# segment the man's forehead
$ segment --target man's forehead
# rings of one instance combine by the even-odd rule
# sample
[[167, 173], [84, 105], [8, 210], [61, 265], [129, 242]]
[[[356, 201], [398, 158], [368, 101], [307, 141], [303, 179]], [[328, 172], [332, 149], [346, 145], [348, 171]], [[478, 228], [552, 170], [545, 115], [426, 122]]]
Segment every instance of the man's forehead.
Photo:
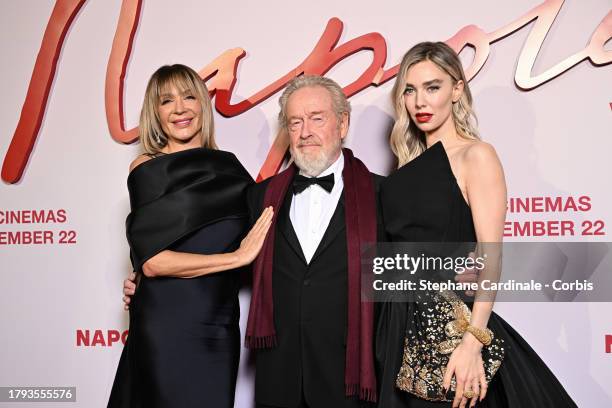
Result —
[[311, 113], [322, 112], [332, 110], [332, 101], [330, 93], [326, 88], [319, 86], [311, 86], [297, 89], [289, 98], [287, 102], [287, 110], [289, 114], [294, 113], [298, 114], [306, 113], [313, 114]]

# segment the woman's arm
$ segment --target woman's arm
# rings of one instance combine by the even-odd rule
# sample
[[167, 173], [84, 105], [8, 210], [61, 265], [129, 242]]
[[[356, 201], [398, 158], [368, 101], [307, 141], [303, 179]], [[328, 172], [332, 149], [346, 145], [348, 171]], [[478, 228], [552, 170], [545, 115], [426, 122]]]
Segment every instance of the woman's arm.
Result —
[[206, 255], [200, 254], [178, 252], [169, 250], [164, 250], [151, 258], [144, 263], [142, 269], [144, 275], [148, 277], [168, 277], [191, 278], [211, 273], [237, 268], [245, 264], [240, 264], [235, 252], [227, 253]]
[[272, 220], [273, 212], [272, 207], [267, 207], [242, 241], [240, 246], [236, 251], [228, 253], [205, 255], [164, 250], [152, 257], [143, 264], [143, 274], [148, 277], [168, 277], [191, 278], [222, 271], [233, 269], [250, 264], [255, 258], [261, 249]]
[[[497, 279], [501, 263], [501, 251], [500, 244], [503, 238], [503, 232], [507, 203], [507, 195], [505, 179], [501, 163], [493, 147], [485, 142], [478, 142], [468, 148], [465, 159], [466, 181], [467, 192], [478, 242], [483, 244], [486, 249], [487, 258], [486, 265], [493, 277]], [[493, 301], [479, 300], [478, 292], [472, 311], [471, 325], [480, 328], [486, 328], [493, 305]], [[466, 333], [465, 340], [477, 341], [473, 335]], [[490, 295], [485, 295], [484, 299], [491, 299]]]
[[[490, 273], [497, 277], [501, 263], [501, 252], [498, 244], [490, 246], [490, 243], [501, 243], [506, 211], [506, 185], [502, 167], [494, 148], [489, 144], [482, 142], [477, 142], [467, 148], [464, 154], [464, 174], [468, 199], [470, 206], [478, 243], [483, 243], [487, 251], [486, 271], [479, 278]], [[475, 407], [476, 401], [484, 399], [487, 391], [487, 386], [481, 352], [483, 345], [472, 333], [465, 332], [462, 341], [452, 354], [445, 374], [444, 383], [446, 388], [450, 387], [451, 377], [455, 375], [457, 383], [455, 399], [452, 407], [469, 405]], [[490, 294], [485, 296], [485, 300], [479, 300], [480, 295], [477, 291], [475, 302], [472, 309], [470, 325], [482, 329], [486, 328], [494, 303], [491, 299]], [[466, 390], [474, 391], [477, 396], [469, 401], [463, 396]]]

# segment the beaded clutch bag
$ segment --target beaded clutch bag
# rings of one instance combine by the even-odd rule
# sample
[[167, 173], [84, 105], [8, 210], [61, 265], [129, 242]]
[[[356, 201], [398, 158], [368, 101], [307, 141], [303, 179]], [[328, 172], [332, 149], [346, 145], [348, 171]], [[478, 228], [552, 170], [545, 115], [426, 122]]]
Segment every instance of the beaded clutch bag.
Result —
[[[419, 300], [416, 304], [414, 316], [416, 324], [406, 333], [402, 365], [397, 377], [396, 386], [400, 389], [423, 399], [434, 401], [452, 401], [456, 387], [455, 377], [452, 378], [450, 390], [445, 394], [443, 387], [444, 373], [451, 354], [460, 343], [471, 317], [471, 311], [463, 301], [452, 291], [443, 291], [439, 292], [428, 292], [424, 299]], [[492, 342], [482, 347], [482, 355], [487, 383], [489, 383], [501, 365], [504, 357], [504, 342], [487, 329]]]

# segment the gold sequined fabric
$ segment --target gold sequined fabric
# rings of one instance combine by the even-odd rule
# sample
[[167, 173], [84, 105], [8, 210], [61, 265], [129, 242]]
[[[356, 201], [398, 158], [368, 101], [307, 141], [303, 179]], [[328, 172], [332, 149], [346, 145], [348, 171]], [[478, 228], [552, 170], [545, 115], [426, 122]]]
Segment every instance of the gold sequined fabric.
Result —
[[[396, 386], [400, 389], [421, 398], [432, 401], [452, 401], [456, 387], [454, 376], [449, 391], [446, 396], [443, 387], [444, 373], [451, 354], [461, 341], [471, 318], [471, 312], [467, 305], [452, 291], [423, 293], [415, 304], [414, 315], [414, 324], [405, 337], [403, 359], [402, 364], [396, 380]], [[494, 333], [487, 329], [492, 338], [491, 343], [481, 349], [487, 383], [489, 383], [501, 365], [505, 353], [503, 339], [497, 338]]]

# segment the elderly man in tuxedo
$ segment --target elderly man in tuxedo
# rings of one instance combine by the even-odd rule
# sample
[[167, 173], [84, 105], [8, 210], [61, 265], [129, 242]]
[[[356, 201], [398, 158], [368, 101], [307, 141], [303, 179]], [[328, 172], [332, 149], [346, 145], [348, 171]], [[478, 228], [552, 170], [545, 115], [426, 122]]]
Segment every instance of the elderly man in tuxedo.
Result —
[[350, 119], [350, 105], [339, 85], [330, 79], [318, 76], [300, 76], [289, 83], [280, 99], [279, 125], [288, 133], [293, 164], [279, 174], [251, 187], [247, 195], [250, 212], [254, 221], [263, 208], [274, 206], [275, 215], [263, 248], [253, 265], [253, 289], [246, 338], [246, 345], [256, 350], [256, 401], [258, 407], [360, 407], [376, 400], [376, 385], [372, 350], [373, 308], [371, 303], [361, 301], [361, 247], [376, 242], [378, 231], [382, 231], [377, 214], [377, 186], [382, 178], [369, 172], [365, 165], [348, 150], [341, 147], [348, 132]]

